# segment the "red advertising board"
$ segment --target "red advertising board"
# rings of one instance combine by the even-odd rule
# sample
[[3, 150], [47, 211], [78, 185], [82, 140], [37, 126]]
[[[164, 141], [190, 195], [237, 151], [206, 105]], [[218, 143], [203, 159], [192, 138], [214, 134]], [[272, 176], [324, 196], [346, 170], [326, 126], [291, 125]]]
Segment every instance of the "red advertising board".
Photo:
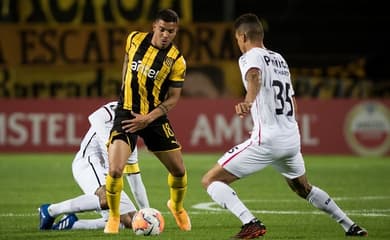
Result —
[[12, 100], [2, 99], [0, 102], [0, 152], [75, 152], [78, 148], [82, 137], [88, 128], [88, 114], [98, 108], [105, 100], [76, 99], [70, 100], [35, 100], [31, 99], [25, 100]]
[[[299, 99], [298, 104], [299, 108], [297, 117], [301, 131], [302, 152], [306, 154], [344, 154], [367, 155], [390, 155], [390, 100], [309, 100]], [[87, 115], [109, 100], [103, 99], [38, 100], [12, 100], [2, 99], [0, 103], [0, 152], [77, 152], [81, 140], [88, 127]], [[183, 147], [183, 152], [223, 152], [247, 138], [251, 129], [252, 123], [250, 118], [241, 119], [234, 114], [234, 104], [240, 100], [234, 99], [182, 99], [173, 111], [168, 114], [179, 140]]]

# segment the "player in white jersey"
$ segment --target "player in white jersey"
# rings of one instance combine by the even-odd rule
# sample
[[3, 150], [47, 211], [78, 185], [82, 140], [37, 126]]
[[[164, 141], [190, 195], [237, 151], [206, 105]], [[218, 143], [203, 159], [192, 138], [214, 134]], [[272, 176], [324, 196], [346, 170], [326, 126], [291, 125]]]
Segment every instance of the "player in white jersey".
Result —
[[[52, 229], [54, 230], [75, 229], [93, 229], [104, 228], [108, 217], [108, 207], [106, 199], [105, 181], [108, 169], [108, 156], [106, 143], [109, 137], [110, 131], [112, 127], [114, 118], [114, 111], [118, 102], [111, 102], [99, 108], [88, 117], [90, 128], [83, 138], [80, 147], [72, 163], [72, 170], [74, 178], [84, 193], [84, 194], [74, 198], [57, 203], [41, 205], [39, 209], [40, 215], [40, 230]], [[137, 152], [136, 148], [129, 158], [124, 171], [132, 192], [139, 208], [144, 208], [149, 207], [149, 203], [138, 165]], [[131, 217], [136, 210], [134, 205], [126, 193], [122, 191], [120, 203], [121, 221], [123, 227], [131, 228]], [[97, 219], [78, 219], [75, 213], [85, 211], [99, 211], [103, 217]], [[63, 218], [54, 224], [55, 218], [63, 214]]]
[[342, 226], [347, 236], [368, 236], [367, 231], [357, 225], [343, 212], [326, 192], [317, 187], [310, 184], [306, 178], [304, 162], [300, 148], [300, 135], [295, 116], [296, 105], [288, 65], [284, 58], [279, 54], [265, 48], [263, 44], [264, 31], [261, 23], [255, 14], [244, 14], [235, 21], [235, 36], [242, 55], [239, 60], [239, 66], [241, 71], [243, 83], [246, 90], [245, 100], [235, 106], [236, 113], [241, 117], [245, 117], [248, 113], [253, 119], [253, 128], [250, 138], [227, 152], [219, 159], [217, 164], [213, 167], [203, 176], [202, 183], [210, 196], [214, 201], [234, 214], [243, 224], [240, 232], [233, 237], [237, 239], [250, 239], [259, 237], [266, 233], [266, 226], [252, 214], [229, 185], [233, 182], [261, 170], [270, 165], [283, 175], [291, 189], [301, 197], [307, 200], [315, 207], [327, 213]]

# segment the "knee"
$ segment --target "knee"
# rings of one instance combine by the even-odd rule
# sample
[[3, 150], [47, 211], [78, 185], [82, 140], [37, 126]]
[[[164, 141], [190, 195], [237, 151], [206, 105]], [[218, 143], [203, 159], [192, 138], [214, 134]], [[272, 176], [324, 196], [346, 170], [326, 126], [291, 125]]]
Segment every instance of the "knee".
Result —
[[307, 184], [308, 185], [303, 185], [295, 186], [292, 189], [297, 195], [304, 199], [306, 199], [309, 194], [311, 190], [311, 186]]
[[307, 190], [307, 189], [304, 189], [296, 191], [297, 195], [304, 199], [306, 199], [306, 198], [310, 192], [310, 191]]
[[206, 174], [202, 177], [201, 182], [201, 183], [204, 189], [207, 189], [208, 187], [212, 182], [212, 181], [208, 174]]
[[289, 186], [296, 194], [302, 198], [306, 199], [309, 194], [311, 191], [312, 187], [310, 183], [308, 181], [305, 175], [302, 175], [302, 176], [292, 179], [286, 179]]
[[169, 166], [167, 168], [170, 174], [174, 177], [182, 177], [186, 176], [186, 168], [182, 160], [176, 160], [172, 162], [175, 164], [172, 164]]
[[182, 169], [175, 169], [168, 172], [174, 177], [184, 177], [186, 174], [186, 172], [184, 168]]
[[117, 178], [122, 177], [123, 173], [123, 169], [119, 167], [113, 167], [109, 169], [109, 175], [114, 178]]

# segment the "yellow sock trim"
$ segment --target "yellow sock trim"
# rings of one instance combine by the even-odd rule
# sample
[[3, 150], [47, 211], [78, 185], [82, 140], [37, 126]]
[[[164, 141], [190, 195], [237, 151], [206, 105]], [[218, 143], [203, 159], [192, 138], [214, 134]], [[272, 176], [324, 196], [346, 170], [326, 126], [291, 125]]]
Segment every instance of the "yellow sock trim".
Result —
[[171, 207], [175, 209], [177, 211], [179, 211], [184, 208], [183, 206], [184, 198], [186, 193], [187, 187], [187, 174], [186, 174], [182, 177], [175, 177], [170, 174], [168, 176], [168, 185], [170, 188], [170, 198], [172, 206]]
[[107, 175], [106, 180], [106, 189], [107, 203], [109, 207], [109, 212], [110, 216], [118, 217], [120, 216], [120, 212], [119, 208], [120, 202], [121, 192], [123, 188], [123, 179], [122, 177], [118, 178], [114, 178], [109, 175]]
[[137, 163], [133, 163], [135, 164], [127, 164], [124, 169], [123, 173], [126, 174], [135, 174], [140, 172], [139, 164]]

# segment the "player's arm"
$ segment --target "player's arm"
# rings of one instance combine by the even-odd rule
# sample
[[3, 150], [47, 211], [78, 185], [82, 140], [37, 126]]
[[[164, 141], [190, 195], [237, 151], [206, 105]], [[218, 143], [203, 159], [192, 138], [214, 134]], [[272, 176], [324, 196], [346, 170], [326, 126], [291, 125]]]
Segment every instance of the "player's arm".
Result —
[[296, 100], [294, 96], [292, 96], [293, 106], [294, 110], [294, 114], [295, 118], [299, 115], [297, 115], [298, 113], [298, 106]]
[[128, 59], [128, 54], [126, 51], [124, 58], [122, 69], [122, 88], [124, 87], [125, 79], [126, 76], [129, 58]]
[[167, 114], [170, 110], [174, 108], [178, 102], [180, 98], [182, 89], [181, 87], [170, 87], [167, 94], [167, 98], [156, 108], [148, 114], [149, 118], [149, 123], [162, 116]]
[[126, 120], [122, 121], [123, 128], [126, 129], [126, 132], [135, 132], [144, 128], [150, 124], [152, 122], [158, 118], [162, 116], [167, 114], [167, 112], [174, 108], [179, 100], [181, 95], [181, 88], [174, 87], [170, 87], [168, 91], [167, 97], [165, 101], [163, 102], [156, 108], [146, 115], [144, 115], [133, 113], [131, 114], [136, 117], [135, 118], [128, 120]]
[[182, 55], [174, 63], [170, 74], [168, 77], [170, 84], [167, 95], [166, 99], [156, 108], [148, 114], [149, 116], [148, 124], [156, 119], [161, 116], [166, 115], [169, 111], [175, 107], [178, 102], [180, 98], [185, 76], [186, 67], [186, 63]]
[[128, 54], [132, 45], [133, 38], [140, 32], [136, 31], [132, 31], [128, 36], [126, 40], [125, 51], [125, 52], [122, 69], [122, 90], [124, 87], [124, 85], [127, 72], [128, 64], [129, 60], [129, 56]]
[[245, 76], [247, 83], [247, 90], [244, 101], [239, 103], [235, 106], [236, 113], [242, 118], [246, 116], [250, 111], [250, 109], [259, 91], [260, 91], [262, 79], [261, 78], [261, 73], [260, 69], [256, 68], [250, 68], [247, 72]]

